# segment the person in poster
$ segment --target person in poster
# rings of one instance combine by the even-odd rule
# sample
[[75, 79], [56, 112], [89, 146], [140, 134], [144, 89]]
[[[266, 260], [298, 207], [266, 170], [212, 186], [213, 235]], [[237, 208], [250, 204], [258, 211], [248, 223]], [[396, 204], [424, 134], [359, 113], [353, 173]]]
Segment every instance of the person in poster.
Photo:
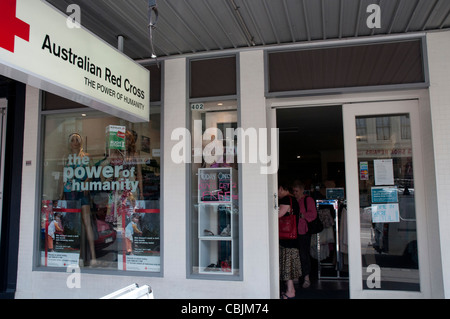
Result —
[[44, 211], [45, 213], [44, 217], [45, 245], [42, 257], [42, 261], [45, 266], [56, 267], [64, 267], [68, 265], [78, 265], [79, 262], [80, 248], [81, 210], [78, 202], [62, 201], [55, 202], [54, 204], [47, 204]]
[[48, 252], [53, 252], [54, 250], [54, 245], [55, 235], [56, 233], [61, 234], [63, 234], [64, 230], [61, 219], [61, 214], [56, 212], [54, 215], [54, 218], [48, 227], [47, 238], [47, 242]]
[[139, 217], [136, 213], [131, 216], [131, 220], [128, 224], [125, 229], [126, 252], [127, 255], [131, 255], [133, 252], [133, 246], [134, 236], [137, 235], [142, 235], [142, 232], [139, 227]]
[[159, 228], [159, 208], [135, 208], [133, 212], [128, 216], [123, 216], [124, 220], [123, 224], [126, 224], [123, 235], [123, 243], [122, 254], [119, 253], [119, 259], [123, 261], [118, 265], [119, 269], [127, 270], [146, 271], [158, 271], [160, 266], [160, 256], [159, 247], [160, 243]]

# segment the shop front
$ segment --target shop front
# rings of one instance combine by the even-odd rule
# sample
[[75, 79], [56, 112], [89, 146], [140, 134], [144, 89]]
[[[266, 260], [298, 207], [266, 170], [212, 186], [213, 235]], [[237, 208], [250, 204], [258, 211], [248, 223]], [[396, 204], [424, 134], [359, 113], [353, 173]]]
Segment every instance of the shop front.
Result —
[[[438, 172], [446, 156], [437, 143], [445, 141], [441, 115], [446, 113], [444, 100], [449, 82], [440, 66], [445, 63], [449, 31], [348, 41], [319, 41], [312, 44], [238, 50], [165, 59], [156, 64], [140, 66], [130, 63], [139, 75], [135, 81], [127, 67], [113, 73], [95, 73], [111, 71], [115, 63], [105, 59], [99, 69], [76, 66], [82, 90], [49, 82], [39, 87], [33, 70], [30, 83], [23, 80], [24, 70], [13, 71], [17, 79], [27, 83], [24, 104], [25, 115], [18, 255], [16, 298], [99, 298], [133, 283], [152, 286], [156, 299], [204, 299], [279, 298], [284, 286], [280, 279], [278, 224], [278, 180], [302, 181], [309, 195], [316, 196], [316, 204], [327, 227], [312, 236], [308, 254], [311, 262], [310, 287], [302, 289], [300, 277], [296, 282], [297, 298], [325, 297], [336, 291], [343, 298], [442, 298], [448, 295], [444, 228], [448, 212], [442, 204], [445, 185]], [[53, 49], [66, 50], [69, 46], [41, 34], [37, 51], [45, 57], [47, 69], [55, 77], [57, 63], [75, 69]], [[115, 108], [110, 98], [117, 100], [132, 99], [125, 104], [133, 110]], [[102, 94], [104, 100], [90, 93]]]

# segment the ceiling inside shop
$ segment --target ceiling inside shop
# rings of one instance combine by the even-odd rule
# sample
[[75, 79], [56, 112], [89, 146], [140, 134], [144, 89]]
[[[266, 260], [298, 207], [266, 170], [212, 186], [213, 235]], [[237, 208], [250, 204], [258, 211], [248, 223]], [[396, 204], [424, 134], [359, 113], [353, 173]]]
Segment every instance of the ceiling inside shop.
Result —
[[[286, 167], [296, 166], [300, 163], [315, 162], [323, 156], [327, 156], [323, 152], [329, 152], [332, 157], [343, 154], [344, 146], [342, 108], [339, 104], [335, 106], [309, 107], [297, 107], [282, 109], [278, 109], [276, 116], [279, 129], [279, 145], [280, 165]], [[334, 161], [340, 161], [341, 156], [337, 156], [340, 159]]]
[[[445, 0], [216, 0], [52, 0], [46, 0], [65, 14], [70, 4], [77, 4], [80, 8], [81, 24], [113, 46], [117, 46], [117, 39], [120, 34], [124, 37], [124, 52], [132, 58], [138, 60], [151, 58], [152, 51], [149, 37], [149, 3], [156, 2], [158, 13], [158, 20], [153, 13], [151, 21], [156, 23], [152, 31], [154, 53], [159, 57], [163, 57], [231, 49], [289, 44], [331, 39], [340, 39], [415, 32], [450, 28], [450, 1]], [[374, 22], [375, 12], [369, 6], [375, 4], [380, 8], [380, 28], [368, 28], [367, 20]]]

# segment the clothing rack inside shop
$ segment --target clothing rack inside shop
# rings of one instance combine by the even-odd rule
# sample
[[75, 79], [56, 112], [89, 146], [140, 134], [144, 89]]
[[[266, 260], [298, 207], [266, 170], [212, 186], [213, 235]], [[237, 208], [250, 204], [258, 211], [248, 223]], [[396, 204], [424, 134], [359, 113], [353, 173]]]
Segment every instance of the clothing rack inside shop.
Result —
[[[319, 212], [320, 209], [328, 208], [334, 221], [333, 230], [335, 243], [334, 248], [334, 256], [330, 262], [321, 262], [321, 250], [320, 233], [316, 234], [317, 238], [317, 243], [316, 247], [317, 251], [318, 273], [318, 279], [348, 279], [348, 275], [343, 275], [342, 268], [343, 270], [343, 256], [341, 252], [340, 241], [340, 236], [339, 221], [340, 223], [339, 209], [340, 205], [345, 205], [344, 201], [336, 199], [326, 199], [322, 200], [316, 200], [317, 211]], [[326, 268], [330, 269], [335, 271], [335, 273], [326, 275], [322, 274], [322, 270]]]

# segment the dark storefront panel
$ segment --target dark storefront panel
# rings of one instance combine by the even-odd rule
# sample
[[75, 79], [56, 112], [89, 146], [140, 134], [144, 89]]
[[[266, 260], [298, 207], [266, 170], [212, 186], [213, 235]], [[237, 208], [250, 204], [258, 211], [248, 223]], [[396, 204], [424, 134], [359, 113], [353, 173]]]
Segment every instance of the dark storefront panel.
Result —
[[411, 40], [398, 42], [360, 45], [341, 47], [332, 47], [268, 53], [269, 81], [268, 79], [268, 93], [293, 92], [334, 89], [412, 84], [426, 82], [423, 60], [422, 44], [421, 40]]

